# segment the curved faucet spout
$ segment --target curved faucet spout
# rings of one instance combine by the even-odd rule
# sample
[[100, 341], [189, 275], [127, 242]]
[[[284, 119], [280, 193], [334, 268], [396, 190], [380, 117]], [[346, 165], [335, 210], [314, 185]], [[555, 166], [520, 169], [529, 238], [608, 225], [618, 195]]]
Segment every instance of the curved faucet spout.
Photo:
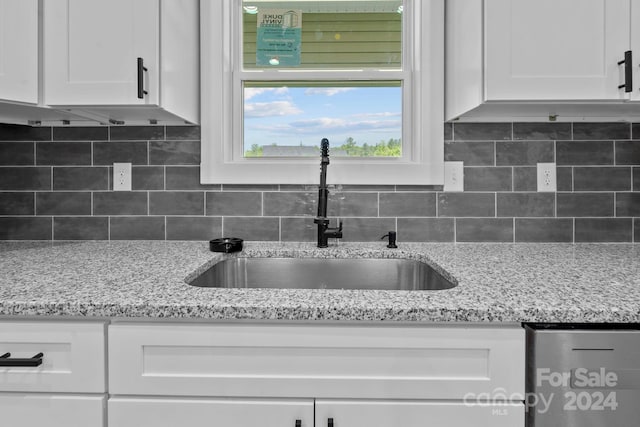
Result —
[[321, 140], [321, 147], [320, 180], [318, 198], [318, 207], [317, 216], [314, 221], [318, 228], [317, 235], [317, 246], [321, 248], [328, 247], [328, 238], [342, 238], [342, 221], [337, 228], [330, 228], [327, 216], [327, 206], [329, 191], [326, 183], [327, 167], [330, 163], [329, 156], [329, 141], [326, 137]]

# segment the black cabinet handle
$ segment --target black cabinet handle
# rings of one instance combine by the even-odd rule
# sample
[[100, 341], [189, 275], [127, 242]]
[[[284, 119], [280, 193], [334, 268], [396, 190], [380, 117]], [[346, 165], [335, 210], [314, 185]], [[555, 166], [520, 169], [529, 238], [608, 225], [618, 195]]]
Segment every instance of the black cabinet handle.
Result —
[[334, 427], [334, 419], [332, 418], [328, 418], [327, 423], [327, 427]]
[[149, 71], [144, 65], [143, 58], [139, 57], [137, 59], [137, 96], [139, 99], [143, 99], [145, 95], [149, 93], [144, 89], [144, 72]]
[[11, 354], [7, 352], [6, 354], [0, 355], [0, 366], [5, 367], [35, 367], [41, 365], [43, 361], [43, 353], [39, 353], [35, 355], [31, 358], [10, 358]]
[[295, 427], [301, 427], [302, 423], [301, 424], [301, 420], [297, 419], [296, 421], [295, 419]]
[[618, 66], [619, 65], [625, 64], [625, 69], [624, 73], [625, 77], [625, 83], [617, 87], [620, 89], [624, 88], [626, 93], [632, 92], [632, 85], [633, 87], [632, 80], [632, 51], [625, 51], [624, 59], [618, 62]]

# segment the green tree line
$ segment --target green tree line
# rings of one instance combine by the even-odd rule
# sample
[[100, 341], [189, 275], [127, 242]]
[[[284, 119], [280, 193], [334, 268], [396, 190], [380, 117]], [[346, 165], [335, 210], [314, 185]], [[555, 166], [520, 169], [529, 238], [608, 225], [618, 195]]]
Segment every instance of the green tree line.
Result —
[[[399, 157], [402, 155], [401, 151], [402, 143], [401, 139], [395, 139], [391, 138], [387, 141], [381, 141], [373, 146], [366, 143], [358, 145], [354, 138], [350, 137], [342, 145], [335, 147], [331, 147], [331, 150], [338, 150], [345, 153], [351, 157]], [[251, 148], [245, 151], [245, 157], [263, 157], [263, 146], [256, 144], [252, 144]], [[318, 152], [320, 152], [320, 146], [315, 146]]]

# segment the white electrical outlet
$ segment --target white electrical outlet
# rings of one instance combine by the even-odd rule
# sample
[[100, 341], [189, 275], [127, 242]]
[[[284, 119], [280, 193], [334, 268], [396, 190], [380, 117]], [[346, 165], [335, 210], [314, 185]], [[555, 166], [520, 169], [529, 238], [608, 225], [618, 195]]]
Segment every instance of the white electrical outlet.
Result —
[[113, 163], [113, 191], [132, 191], [132, 181], [131, 177], [132, 173], [132, 163]]
[[460, 192], [464, 191], [464, 163], [460, 161], [444, 161], [444, 192]]
[[557, 191], [556, 170], [556, 163], [537, 163], [537, 188], [538, 192], [553, 192]]

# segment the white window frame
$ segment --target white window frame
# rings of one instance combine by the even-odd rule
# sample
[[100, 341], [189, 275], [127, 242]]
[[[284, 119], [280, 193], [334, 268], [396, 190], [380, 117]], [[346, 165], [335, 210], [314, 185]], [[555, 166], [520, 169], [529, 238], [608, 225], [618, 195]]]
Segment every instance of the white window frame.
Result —
[[[207, 0], [201, 3], [201, 139], [201, 183], [206, 184], [318, 184], [319, 159], [243, 158], [242, 153], [242, 80], [287, 79], [286, 71], [235, 69], [239, 57], [241, 28], [237, 28], [241, 9], [239, 0]], [[408, 185], [442, 185], [444, 180], [444, 147], [443, 138], [444, 116], [444, 0], [404, 0], [404, 10], [410, 20], [403, 31], [404, 71], [389, 71], [389, 79], [400, 79], [404, 80], [403, 97], [403, 142], [403, 158], [332, 158], [327, 180], [331, 184]], [[310, 72], [308, 78], [322, 80], [323, 72]], [[371, 77], [364, 69], [359, 76], [364, 79]], [[347, 73], [353, 79], [353, 70]]]

